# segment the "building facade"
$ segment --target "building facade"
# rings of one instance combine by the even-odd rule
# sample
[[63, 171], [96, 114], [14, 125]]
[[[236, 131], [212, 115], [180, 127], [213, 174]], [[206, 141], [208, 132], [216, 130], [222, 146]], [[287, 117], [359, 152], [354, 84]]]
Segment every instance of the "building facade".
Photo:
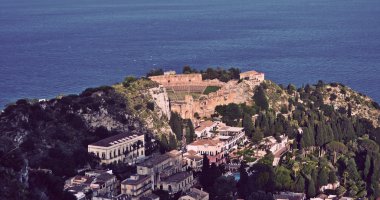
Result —
[[190, 172], [182, 171], [184, 172], [179, 172], [165, 178], [161, 181], [160, 185], [160, 189], [162, 189], [169, 192], [169, 194], [173, 194], [178, 192], [181, 191], [186, 191], [190, 189], [193, 185], [193, 174]]
[[112, 136], [94, 143], [88, 145], [88, 152], [93, 154], [100, 158], [102, 164], [121, 163], [123, 162], [132, 164], [145, 157], [145, 149], [144, 147], [145, 143], [144, 134], [135, 134], [123, 133], [113, 136]]

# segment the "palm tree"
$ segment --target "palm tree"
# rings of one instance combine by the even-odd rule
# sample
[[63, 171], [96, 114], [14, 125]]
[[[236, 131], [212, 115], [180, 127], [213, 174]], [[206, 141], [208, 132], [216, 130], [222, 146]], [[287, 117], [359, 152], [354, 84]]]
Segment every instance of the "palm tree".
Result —
[[295, 162], [293, 165], [292, 169], [294, 172], [294, 176], [297, 177], [297, 174], [300, 170], [300, 166], [298, 162]]
[[344, 171], [343, 175], [344, 181], [344, 185], [346, 188], [346, 180], [349, 175], [348, 171]]

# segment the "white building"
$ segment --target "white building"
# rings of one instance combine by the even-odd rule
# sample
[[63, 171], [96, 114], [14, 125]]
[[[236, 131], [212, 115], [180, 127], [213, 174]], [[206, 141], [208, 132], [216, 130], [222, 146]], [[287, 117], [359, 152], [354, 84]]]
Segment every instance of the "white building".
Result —
[[234, 127], [226, 126], [219, 129], [218, 128], [219, 134], [219, 136], [218, 137], [220, 141], [224, 142], [224, 148], [225, 150], [229, 150], [237, 146], [237, 144], [244, 141], [245, 137], [245, 132], [244, 132], [242, 127]]
[[88, 152], [93, 154], [100, 158], [102, 164], [120, 163], [123, 162], [128, 163], [132, 163], [145, 157], [145, 150], [144, 145], [145, 143], [144, 134], [139, 134], [124, 133], [109, 137], [94, 143], [88, 145]]
[[203, 121], [196, 124], [195, 133], [196, 134], [198, 138], [208, 138], [213, 137], [217, 128], [217, 126], [219, 122], [215, 122], [207, 120], [208, 121]]

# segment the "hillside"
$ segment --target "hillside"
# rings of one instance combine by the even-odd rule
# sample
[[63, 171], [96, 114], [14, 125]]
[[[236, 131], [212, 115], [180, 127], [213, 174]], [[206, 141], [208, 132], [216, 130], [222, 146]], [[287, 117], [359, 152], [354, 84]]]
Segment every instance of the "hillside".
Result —
[[148, 136], [152, 134], [145, 124], [136, 114], [136, 108], [122, 95], [113, 88], [108, 86], [92, 89], [88, 89], [79, 95], [71, 95], [47, 101], [37, 102], [20, 100], [14, 105], [8, 106], [0, 116], [1, 147], [0, 152], [0, 173], [2, 178], [0, 199], [59, 199], [63, 198], [62, 190], [64, 178], [75, 175], [77, 170], [90, 165], [95, 166], [98, 160], [87, 153], [87, 144], [94, 142], [118, 133], [127, 132], [137, 132], [144, 133]]
[[[79, 169], [97, 166], [98, 160], [87, 153], [87, 145], [98, 140], [123, 132], [137, 132], [144, 133], [150, 142], [151, 137], [158, 139], [162, 145], [169, 149], [176, 146], [177, 141], [169, 125], [168, 113], [171, 111], [164, 109], [165, 105], [152, 95], [152, 89], [158, 89], [166, 98], [167, 94], [164, 90], [159, 90], [157, 83], [144, 78], [137, 79], [132, 77], [127, 77], [124, 82], [114, 85], [88, 89], [78, 95], [70, 95], [52, 99], [47, 101], [20, 100], [6, 108], [0, 115], [0, 177], [4, 180], [0, 184], [0, 199], [70, 199], [70, 196], [62, 192], [63, 182], [66, 178], [75, 175]], [[299, 88], [290, 85], [285, 87], [266, 80], [259, 88], [263, 89], [265, 97], [268, 102], [270, 111], [258, 113], [260, 120], [273, 118], [268, 123], [270, 127], [262, 127], [262, 124], [255, 124], [251, 134], [255, 134], [260, 130], [265, 135], [273, 135], [278, 128], [285, 131], [291, 135], [294, 127], [318, 126], [316, 122], [333, 124], [338, 123], [342, 125], [337, 136], [345, 139], [350, 130], [345, 132], [346, 125], [353, 128], [360, 138], [368, 135], [379, 143], [378, 138], [374, 136], [374, 129], [379, 126], [380, 107], [368, 97], [360, 94], [341, 84], [328, 84], [320, 83]], [[274, 122], [275, 114], [280, 112], [289, 118], [278, 118]], [[257, 105], [253, 105], [252, 109], [244, 106], [251, 114], [257, 111]], [[248, 94], [258, 93], [256, 89]], [[367, 120], [374, 126], [367, 126]], [[323, 112], [325, 116], [320, 116], [319, 112]], [[284, 124], [283, 128], [278, 124]]]
[[297, 88], [293, 85], [289, 85], [285, 87], [268, 80], [266, 80], [264, 84], [265, 91], [269, 102], [270, 108], [277, 112], [283, 112], [294, 111], [296, 102], [309, 107], [311, 103], [317, 108], [323, 104], [332, 106], [333, 109], [347, 115], [350, 109], [351, 111], [351, 115], [356, 117], [370, 120], [375, 128], [380, 126], [380, 107], [377, 102], [373, 101], [371, 98], [353, 90], [350, 88], [341, 84], [335, 83], [326, 84], [322, 82], [315, 85], [306, 85], [305, 87]]

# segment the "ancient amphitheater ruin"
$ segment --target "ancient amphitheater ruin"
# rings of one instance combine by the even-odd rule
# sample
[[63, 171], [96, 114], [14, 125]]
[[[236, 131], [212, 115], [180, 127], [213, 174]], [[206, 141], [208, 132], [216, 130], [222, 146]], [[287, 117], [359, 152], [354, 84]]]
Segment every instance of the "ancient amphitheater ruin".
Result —
[[182, 118], [186, 118], [193, 119], [196, 112], [201, 117], [210, 117], [214, 112], [215, 107], [218, 105], [225, 105], [231, 103], [251, 103], [253, 94], [254, 88], [264, 81], [264, 73], [260, 73], [255, 71], [248, 71], [240, 74], [240, 81], [236, 80], [232, 80], [226, 83], [220, 81], [215, 79], [213, 80], [202, 80], [202, 74], [177, 74], [171, 71], [159, 76], [151, 76], [150, 79], [157, 82], [166, 89], [170, 102], [171, 110], [180, 114]]

